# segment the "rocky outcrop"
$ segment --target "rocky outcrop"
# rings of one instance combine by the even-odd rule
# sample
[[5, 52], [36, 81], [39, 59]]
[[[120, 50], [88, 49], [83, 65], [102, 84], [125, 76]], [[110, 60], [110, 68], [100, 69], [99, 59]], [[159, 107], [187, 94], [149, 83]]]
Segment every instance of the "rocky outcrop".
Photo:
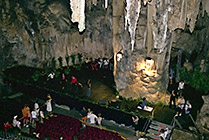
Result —
[[[199, 52], [196, 48], [204, 48], [202, 52], [208, 51], [207, 47], [208, 43], [204, 44], [199, 44], [199, 42], [207, 42], [208, 27], [207, 26], [199, 31], [194, 31], [196, 20], [208, 16], [202, 11], [209, 11], [204, 5], [208, 3], [208, 0], [202, 0], [202, 4], [200, 4], [201, 0], [194, 0], [190, 1], [184, 0], [175, 0], [177, 1], [167, 0], [162, 1], [158, 0], [147, 1], [149, 0], [140, 1], [124, 0], [104, 1], [98, 1], [96, 0], [86, 1], [85, 16], [85, 30], [81, 33], [78, 32], [77, 24], [71, 22], [72, 12], [68, 0], [60, 2], [53, 0], [40, 0], [24, 1], [24, 3], [13, 2], [12, 0], [0, 1], [1, 11], [0, 31], [1, 47], [0, 56], [2, 61], [1, 68], [5, 68], [20, 64], [39, 67], [50, 65], [52, 58], [64, 57], [67, 55], [82, 53], [84, 57], [90, 57], [94, 58], [103, 57], [111, 58], [114, 53], [114, 58], [115, 62], [114, 69], [115, 80], [117, 88], [121, 95], [130, 98], [148, 97], [150, 101], [158, 101], [166, 97], [165, 90], [167, 86], [169, 64], [172, 57], [176, 57], [171, 48], [173, 47], [182, 49], [183, 53], [187, 55], [189, 60], [191, 55], [194, 51]], [[207, 56], [206, 58], [199, 58], [195, 63], [199, 64], [203, 59], [205, 67], [207, 67]], [[121, 61], [116, 61], [118, 53], [123, 55]], [[198, 37], [202, 35], [205, 39]], [[64, 60], [62, 64], [66, 65]]]
[[[115, 63], [115, 72], [114, 72], [117, 89], [121, 95], [127, 98], [134, 98], [147, 97], [151, 101], [157, 101], [162, 100], [165, 102], [167, 100], [162, 97], [166, 97], [165, 92], [167, 86], [168, 80], [168, 72], [170, 60], [171, 53], [171, 49], [173, 46], [173, 42], [175, 43], [177, 37], [184, 39], [182, 36], [178, 36], [179, 32], [175, 29], [183, 29], [187, 30], [190, 34], [194, 31], [195, 25], [199, 12], [201, 0], [194, 0], [190, 1], [184, 0], [180, 0], [172, 1], [168, 0], [160, 1], [161, 0], [144, 1], [144, 3], [141, 3], [141, 7], [139, 17], [136, 28], [135, 39], [136, 44], [132, 48], [132, 34], [129, 35], [130, 29], [128, 31], [123, 27], [127, 24], [124, 21], [126, 13], [122, 10], [117, 9], [123, 9], [127, 6], [130, 7], [126, 9], [131, 9], [130, 6], [134, 5], [136, 8], [136, 4], [124, 4], [127, 2], [125, 0], [122, 2], [119, 0], [113, 1], [113, 49], [115, 57], [115, 60], [117, 60], [117, 54], [122, 54], [122, 59]], [[135, 14], [135, 17], [137, 17], [138, 12], [131, 11], [133, 12], [130, 14]], [[133, 24], [134, 25], [135, 20], [131, 19], [132, 24], [129, 23], [129, 26]], [[149, 61], [150, 60], [154, 61], [151, 65]], [[188, 46], [184, 49], [189, 51]]]
[[[99, 1], [96, 6], [92, 3], [87, 6], [92, 7], [86, 10], [86, 30], [80, 34], [76, 23], [72, 23], [70, 19], [71, 15], [69, 1], [67, 0], [61, 2], [52, 0], [48, 1], [44, 0], [38, 0], [15, 2], [11, 0], [0, 1], [0, 18], [1, 52], [1, 56], [3, 63], [0, 68], [5, 68], [13, 66], [17, 64], [21, 65], [21, 64], [30, 66], [41, 67], [47, 65], [49, 66], [53, 57], [57, 58], [62, 57], [64, 61], [65, 56], [80, 53], [85, 57], [90, 57], [94, 58], [105, 57], [109, 58], [113, 56], [112, 45], [112, 30], [111, 22], [112, 24], [111, 5], [106, 10], [102, 5]], [[65, 66], [65, 61], [62, 62]]]
[[209, 95], [205, 96], [202, 97], [204, 101], [204, 103], [198, 115], [197, 122], [196, 120], [198, 127], [202, 133], [204, 133], [209, 134], [209, 112], [208, 108], [209, 104]]

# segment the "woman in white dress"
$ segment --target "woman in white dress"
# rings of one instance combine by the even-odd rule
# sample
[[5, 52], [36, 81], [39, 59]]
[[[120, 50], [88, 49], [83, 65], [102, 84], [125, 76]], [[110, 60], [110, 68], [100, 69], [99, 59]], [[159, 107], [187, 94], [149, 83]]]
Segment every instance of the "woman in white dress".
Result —
[[47, 100], [45, 104], [46, 104], [46, 110], [49, 115], [53, 114], [52, 113], [52, 107], [51, 103], [52, 99], [50, 95], [48, 95], [47, 98]]

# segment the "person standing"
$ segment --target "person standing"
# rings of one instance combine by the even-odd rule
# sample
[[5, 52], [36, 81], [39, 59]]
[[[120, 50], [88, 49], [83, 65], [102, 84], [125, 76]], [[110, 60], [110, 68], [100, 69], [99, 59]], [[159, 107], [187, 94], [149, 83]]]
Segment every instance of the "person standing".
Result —
[[26, 126], [27, 126], [27, 125], [29, 121], [30, 113], [30, 107], [29, 109], [28, 104], [27, 106], [26, 104], [22, 110], [22, 114], [24, 118], [23, 121], [23, 125]]
[[179, 96], [183, 95], [184, 89], [184, 85], [185, 85], [183, 80], [182, 79], [179, 83], [178, 88], [178, 92]]
[[35, 121], [37, 121], [37, 115], [35, 107], [34, 109], [31, 113], [32, 117], [32, 126], [35, 126]]
[[169, 108], [171, 108], [173, 102], [173, 104], [176, 109], [176, 104], [175, 99], [176, 101], [176, 95], [175, 90], [172, 90], [171, 93], [170, 97]]
[[135, 131], [135, 135], [138, 136], [139, 130], [139, 124], [138, 126], [139, 121], [139, 117], [138, 116], [134, 116], [133, 115], [132, 120], [134, 124], [133, 127], [134, 125]]
[[76, 77], [72, 76], [71, 79], [72, 91], [74, 94], [75, 90], [75, 89], [77, 81]]
[[87, 117], [90, 121], [90, 125], [95, 125], [96, 121], [98, 117], [94, 114], [93, 113], [92, 111], [91, 113], [87, 115]]
[[80, 114], [82, 118], [81, 117], [82, 121], [86, 121], [87, 119], [87, 114], [88, 112], [85, 107], [83, 107], [80, 113]]
[[52, 114], [52, 104], [51, 103], [52, 99], [50, 95], [48, 93], [46, 104], [45, 102], [46, 106], [47, 115], [51, 116]]
[[87, 81], [87, 87], [86, 96], [89, 97], [91, 93], [91, 80], [89, 78]]
[[[36, 102], [34, 104], [34, 108], [36, 112], [37, 116], [39, 116], [39, 109], [40, 111], [39, 106], [37, 99]], [[38, 118], [37, 117], [37, 119], [38, 119]]]
[[97, 119], [97, 123], [99, 126], [100, 128], [102, 125], [102, 119], [104, 118], [101, 117], [101, 113], [99, 113]]

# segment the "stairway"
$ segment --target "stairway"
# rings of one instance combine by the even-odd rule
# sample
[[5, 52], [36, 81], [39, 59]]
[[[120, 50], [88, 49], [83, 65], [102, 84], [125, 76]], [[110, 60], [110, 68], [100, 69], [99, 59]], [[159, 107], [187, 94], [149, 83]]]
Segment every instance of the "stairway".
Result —
[[160, 140], [159, 135], [161, 134], [160, 130], [163, 129], [167, 129], [165, 128], [169, 129], [166, 131], [168, 131], [168, 135], [167, 135], [165, 140], [169, 140], [169, 138], [170, 138], [173, 127], [171, 126], [157, 121], [151, 120], [151, 122], [147, 129], [146, 133], [146, 137], [156, 140]]

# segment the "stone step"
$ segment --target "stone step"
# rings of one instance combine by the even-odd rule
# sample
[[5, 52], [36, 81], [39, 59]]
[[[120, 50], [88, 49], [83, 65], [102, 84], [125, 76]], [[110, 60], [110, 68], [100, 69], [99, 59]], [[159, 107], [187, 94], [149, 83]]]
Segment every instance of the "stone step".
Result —
[[145, 136], [155, 140], [160, 140], [158, 136], [149, 134], [148, 132]]
[[161, 132], [153, 129], [148, 129], [147, 132], [148, 132], [152, 135], [157, 135], [158, 137], [161, 133]]
[[165, 124], [160, 122], [155, 121], [151, 121], [151, 124], [159, 126], [163, 128], [168, 127], [166, 128], [171, 129], [174, 128], [170, 125]]

